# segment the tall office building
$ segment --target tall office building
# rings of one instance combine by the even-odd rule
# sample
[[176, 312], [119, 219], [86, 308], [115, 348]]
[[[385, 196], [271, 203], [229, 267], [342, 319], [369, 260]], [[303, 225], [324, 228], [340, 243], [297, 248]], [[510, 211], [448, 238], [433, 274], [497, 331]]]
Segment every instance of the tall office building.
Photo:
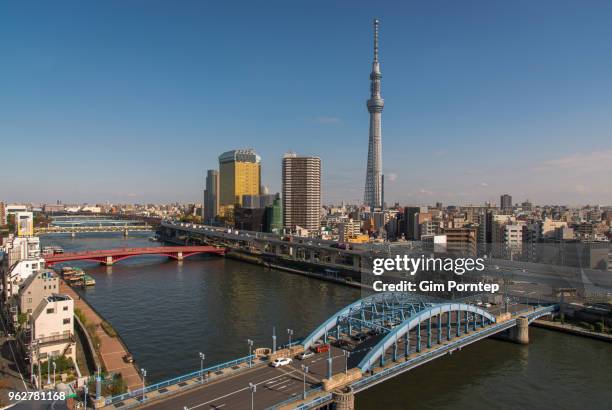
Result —
[[382, 151], [381, 140], [382, 136], [381, 125], [381, 115], [384, 105], [384, 101], [381, 96], [381, 81], [382, 75], [380, 69], [378, 58], [378, 35], [379, 19], [374, 19], [374, 58], [370, 75], [371, 87], [371, 93], [370, 98], [367, 102], [367, 107], [370, 114], [369, 142], [364, 199], [364, 203], [370, 206], [371, 210], [382, 207]]
[[284, 155], [282, 163], [282, 191], [283, 213], [283, 226], [286, 228], [291, 228], [299, 226], [313, 232], [319, 231], [320, 225], [321, 197], [321, 160], [317, 157], [298, 156], [294, 153], [289, 153]]
[[504, 194], [500, 196], [500, 209], [503, 210], [508, 210], [512, 209], [512, 199], [511, 195], [507, 194]]
[[216, 170], [208, 170], [207, 172], [205, 185], [204, 198], [204, 223], [208, 224], [212, 224], [215, 220], [219, 212], [219, 172]]
[[243, 195], [258, 195], [260, 192], [261, 158], [251, 149], [234, 150], [223, 153], [219, 157], [219, 215], [227, 220], [233, 220], [233, 214], [234, 204], [242, 205], [242, 199]]
[[5, 206], [4, 202], [0, 201], [0, 226], [6, 225], [7, 221], [6, 222], [6, 217]]

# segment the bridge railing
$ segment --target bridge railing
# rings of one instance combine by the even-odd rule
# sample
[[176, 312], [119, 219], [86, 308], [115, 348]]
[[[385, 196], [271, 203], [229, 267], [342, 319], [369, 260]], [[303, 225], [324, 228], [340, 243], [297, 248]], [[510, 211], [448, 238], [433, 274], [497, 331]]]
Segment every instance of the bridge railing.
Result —
[[[288, 399], [267, 408], [266, 410], [276, 410], [286, 405], [297, 401], [302, 399], [303, 397], [301, 393], [296, 393], [295, 395]], [[317, 397], [311, 401], [307, 402], [295, 408], [298, 409], [302, 409], [302, 408], [306, 409], [311, 407], [302, 407], [300, 406], [311, 405], [317, 402], [319, 404], [328, 400], [323, 401], [323, 402], [319, 401], [320, 397]], [[315, 393], [321, 392], [323, 388], [322, 386], [318, 386], [310, 389], [306, 391], [306, 397], [308, 397]]]
[[146, 386], [142, 388], [130, 391], [126, 393], [106, 398], [105, 403], [106, 405], [110, 405], [116, 403], [132, 398], [140, 398], [144, 394], [151, 392], [192, 379], [200, 379], [203, 384], [207, 383], [212, 379], [217, 379], [213, 377], [209, 377], [203, 378], [203, 375], [216, 372], [245, 363], [251, 362], [255, 365], [262, 360], [257, 361], [257, 357], [254, 355], [250, 355], [206, 368], [199, 370], [174, 378]]
[[328, 395], [320, 396], [309, 402], [296, 406], [296, 410], [303, 410], [310, 409], [317, 406], [325, 403], [331, 400], [332, 398], [332, 394], [326, 394]]

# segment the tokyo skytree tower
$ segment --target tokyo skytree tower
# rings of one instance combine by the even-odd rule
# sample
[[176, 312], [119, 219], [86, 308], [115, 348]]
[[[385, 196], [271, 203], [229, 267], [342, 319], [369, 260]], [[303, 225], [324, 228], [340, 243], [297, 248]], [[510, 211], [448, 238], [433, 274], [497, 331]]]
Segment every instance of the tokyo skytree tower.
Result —
[[379, 20], [375, 18], [374, 23], [374, 56], [370, 78], [371, 84], [370, 91], [370, 98], [367, 102], [367, 107], [370, 114], [369, 143], [364, 198], [364, 203], [372, 208], [381, 208], [383, 199], [382, 162], [382, 147], [381, 116], [384, 104], [384, 101], [381, 96], [381, 83], [382, 75], [380, 69], [378, 58], [378, 36]]

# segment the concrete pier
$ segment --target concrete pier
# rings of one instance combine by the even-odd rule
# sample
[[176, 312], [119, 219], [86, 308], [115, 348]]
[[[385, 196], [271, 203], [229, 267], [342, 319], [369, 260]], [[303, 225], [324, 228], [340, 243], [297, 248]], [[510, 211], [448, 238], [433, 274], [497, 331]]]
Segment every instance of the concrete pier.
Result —
[[339, 391], [334, 391], [332, 394], [332, 399], [336, 410], [355, 410], [354, 397], [354, 393], [350, 387]]
[[529, 344], [529, 322], [527, 318], [523, 317], [516, 318], [517, 325], [510, 329], [510, 340], [516, 343], [523, 344]]

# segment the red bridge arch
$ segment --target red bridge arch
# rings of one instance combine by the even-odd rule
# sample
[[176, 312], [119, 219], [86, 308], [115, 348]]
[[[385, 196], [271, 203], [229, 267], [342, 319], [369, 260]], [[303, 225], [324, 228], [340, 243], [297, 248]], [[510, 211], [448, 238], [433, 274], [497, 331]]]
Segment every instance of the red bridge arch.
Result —
[[163, 246], [161, 247], [129, 248], [120, 248], [105, 250], [97, 250], [78, 252], [69, 252], [61, 254], [43, 255], [47, 266], [52, 266], [58, 263], [73, 261], [90, 261], [110, 265], [116, 262], [132, 257], [146, 255], [153, 255], [166, 256], [177, 260], [181, 260], [190, 256], [198, 254], [215, 254], [221, 256], [226, 253], [226, 249], [209, 246]]

